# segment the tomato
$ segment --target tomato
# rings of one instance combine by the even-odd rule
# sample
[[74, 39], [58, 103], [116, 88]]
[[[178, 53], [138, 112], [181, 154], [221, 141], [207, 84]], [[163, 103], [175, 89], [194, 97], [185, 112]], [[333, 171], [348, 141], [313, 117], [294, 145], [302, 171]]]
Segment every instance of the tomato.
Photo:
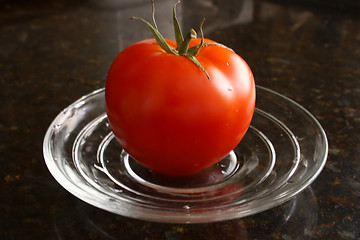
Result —
[[[163, 50], [155, 39], [148, 39], [129, 46], [118, 55], [110, 67], [105, 89], [105, 96], [108, 120], [116, 138], [124, 150], [128, 152], [133, 158], [152, 171], [163, 174], [176, 176], [196, 173], [220, 161], [233, 149], [237, 146], [245, 134], [250, 124], [255, 106], [255, 84], [252, 72], [246, 62], [238, 55], [230, 49], [207, 39], [190, 39], [189, 48], [203, 43], [195, 57], [200, 65], [197, 65], [186, 56], [169, 53]], [[174, 41], [164, 40], [171, 48], [176, 49], [178, 44]]]

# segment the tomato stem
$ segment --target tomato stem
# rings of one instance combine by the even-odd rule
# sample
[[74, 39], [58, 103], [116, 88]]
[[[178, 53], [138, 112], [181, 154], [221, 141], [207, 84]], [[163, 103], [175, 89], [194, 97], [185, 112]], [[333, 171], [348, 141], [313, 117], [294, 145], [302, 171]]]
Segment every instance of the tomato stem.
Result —
[[176, 15], [176, 7], [180, 2], [180, 0], [174, 4], [173, 11], [173, 19], [174, 29], [175, 37], [177, 45], [177, 46], [176, 50], [179, 51], [181, 46], [182, 46], [184, 40], [180, 25]]
[[155, 18], [155, 9], [154, 0], [151, 0], [152, 8], [152, 18], [155, 29], [158, 29]]
[[154, 26], [145, 20], [141, 18], [137, 17], [132, 17], [129, 19], [134, 19], [142, 22], [148, 26], [157, 42], [162, 49], [166, 52], [171, 54], [185, 56], [190, 60], [203, 71], [206, 75], [208, 79], [210, 79], [209, 75], [205, 69], [202, 66], [195, 56], [199, 53], [200, 49], [204, 46], [204, 36], [202, 28], [205, 18], [201, 23], [200, 28], [201, 36], [201, 40], [200, 44], [193, 47], [189, 49], [189, 45], [192, 39], [198, 38], [195, 30], [191, 29], [189, 33], [188, 33], [184, 39], [179, 22], [176, 15], [176, 7], [180, 2], [180, 0], [174, 4], [173, 11], [173, 21], [175, 36], [176, 41], [177, 45], [176, 49], [172, 48], [166, 41], [158, 30], [155, 19], [155, 11], [154, 0], [151, 0], [152, 8], [152, 18]]
[[193, 48], [188, 49], [188, 54], [190, 54], [194, 56], [196, 56], [199, 52], [202, 47], [203, 47], [204, 43], [204, 36], [202, 27], [205, 20], [205, 19], [204, 17], [200, 25], [201, 39], [201, 40], [200, 44], [192, 47]]
[[129, 19], [133, 19], [138, 20], [146, 24], [150, 29], [153, 35], [157, 42], [163, 50], [167, 52], [173, 54], [178, 55], [177, 51], [168, 45], [164, 38], [163, 37], [157, 29], [153, 27], [150, 23], [145, 20], [141, 18], [136, 17], [132, 17]]
[[191, 29], [191, 30], [186, 36], [180, 47], [179, 52], [178, 50], [179, 55], [186, 55], [188, 52], [189, 46], [191, 39], [195, 39], [197, 36], [197, 35], [194, 29]]

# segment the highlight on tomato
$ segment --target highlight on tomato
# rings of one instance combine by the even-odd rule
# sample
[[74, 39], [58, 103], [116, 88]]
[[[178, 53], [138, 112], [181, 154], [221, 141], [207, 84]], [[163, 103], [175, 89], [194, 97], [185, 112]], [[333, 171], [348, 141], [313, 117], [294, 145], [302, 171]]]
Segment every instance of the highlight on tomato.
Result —
[[141, 18], [134, 18], [146, 24], [155, 38], [145, 40], [132, 44], [121, 52], [112, 63], [108, 75], [105, 90], [105, 97], [108, 120], [116, 138], [124, 150], [145, 167], [157, 173], [174, 176], [193, 174], [219, 162], [232, 150], [238, 145], [249, 127], [254, 111], [256, 94], [254, 78], [250, 68], [244, 60], [231, 49], [223, 45], [204, 38], [201, 24], [200, 29], [202, 38], [197, 38], [195, 30], [191, 30], [187, 35], [183, 36], [176, 15], [176, 3], [173, 10], [173, 18], [176, 41], [164, 39], [157, 29], [153, 16], [153, 25]]

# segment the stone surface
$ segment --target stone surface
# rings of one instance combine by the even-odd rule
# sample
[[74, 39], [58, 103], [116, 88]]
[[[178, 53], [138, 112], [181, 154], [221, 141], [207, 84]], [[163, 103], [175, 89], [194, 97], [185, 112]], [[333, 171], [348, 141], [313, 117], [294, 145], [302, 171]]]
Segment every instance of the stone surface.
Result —
[[[324, 170], [313, 184], [292, 200], [278, 207], [246, 218], [216, 223], [187, 225], [148, 222], [114, 215], [93, 207], [74, 197], [60, 186], [50, 174], [43, 160], [42, 143], [46, 130], [55, 116], [64, 108], [83, 95], [105, 86], [107, 72], [112, 61], [119, 52], [131, 43], [152, 36], [143, 25], [128, 19], [129, 15], [151, 18], [149, 0], [135, 0], [27, 1], [0, 0], [0, 194], [0, 239], [209, 239], [360, 239], [360, 233], [360, 85], [360, 7], [358, 1], [317, 1], [199, 0], [195, 1], [183, 0], [178, 14], [183, 28], [198, 27], [203, 16], [207, 18], [204, 28], [207, 37], [227, 45], [243, 57], [252, 68], [257, 84], [270, 88], [289, 97], [305, 107], [318, 119], [326, 131], [329, 142], [329, 156]], [[158, 26], [167, 37], [172, 37], [171, 12], [173, 1], [157, 0], [157, 13]]]

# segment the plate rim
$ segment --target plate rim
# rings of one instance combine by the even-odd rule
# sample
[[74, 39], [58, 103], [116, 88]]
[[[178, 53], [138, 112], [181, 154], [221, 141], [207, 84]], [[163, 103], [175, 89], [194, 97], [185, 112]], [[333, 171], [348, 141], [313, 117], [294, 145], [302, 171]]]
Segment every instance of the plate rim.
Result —
[[[77, 198], [94, 206], [112, 213], [124, 216], [148, 221], [174, 223], [200, 223], [209, 222], [209, 219], [213, 219], [211, 222], [221, 221], [253, 215], [280, 205], [290, 200], [296, 195], [301, 192], [307, 187], [312, 184], [322, 171], [327, 161], [329, 147], [326, 133], [318, 120], [306, 109], [301, 105], [288, 97], [268, 88], [257, 85], [255, 87], [280, 97], [294, 105], [306, 114], [315, 124], [321, 135], [324, 147], [323, 156], [321, 160], [321, 164], [317, 167], [307, 179], [300, 184], [298, 188], [291, 188], [290, 193], [281, 196], [274, 201], [268, 201], [258, 206], [250, 211], [246, 211], [241, 214], [236, 215], [236, 206], [230, 208], [233, 210], [221, 211], [212, 211], [208, 214], [197, 214], [191, 211], [178, 213], [174, 212], [171, 216], [161, 215], [143, 214], [146, 209], [133, 203], [129, 203], [125, 201], [121, 204], [129, 204], [128, 208], [119, 210], [117, 207], [115, 212], [113, 207], [118, 206], [115, 200], [112, 205], [109, 204], [105, 206], [99, 203], [100, 195], [105, 196], [101, 191], [100, 194], [94, 194], [94, 198], [88, 191], [95, 191], [86, 182], [87, 189], [82, 188], [70, 181], [57, 166], [56, 161], [51, 153], [51, 147], [50, 140], [56, 129], [59, 120], [68, 110], [73, 108], [84, 100], [88, 99], [103, 93], [106, 88], [99, 88], [81, 97], [62, 110], [53, 120], [49, 126], [44, 137], [43, 144], [43, 155], [48, 169], [57, 182], [65, 189]], [[125, 214], [127, 210], [130, 214]], [[260, 200], [256, 199], [255, 202]], [[100, 191], [96, 190], [97, 193]], [[266, 197], [261, 199], [266, 199]]]

